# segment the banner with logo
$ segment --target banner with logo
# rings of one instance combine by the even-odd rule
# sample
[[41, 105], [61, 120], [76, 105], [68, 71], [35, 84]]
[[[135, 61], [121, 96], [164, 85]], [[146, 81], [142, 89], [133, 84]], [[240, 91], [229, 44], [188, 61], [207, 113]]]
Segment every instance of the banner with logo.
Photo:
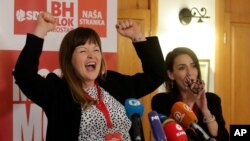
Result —
[[46, 76], [49, 72], [53, 72], [59, 75], [61, 73], [58, 60], [58, 52], [61, 40], [68, 31], [79, 26], [92, 28], [96, 30], [101, 37], [102, 45], [103, 50], [108, 69], [116, 70], [117, 34], [115, 27], [117, 20], [117, 0], [4, 0], [0, 2], [0, 15], [1, 19], [0, 24], [0, 141], [45, 141], [46, 131], [47, 119], [42, 109], [28, 99], [23, 94], [15, 83], [12, 73], [13, 70], [18, 57], [25, 43], [27, 33], [31, 33], [33, 32], [38, 14], [43, 11], [48, 11], [57, 19], [57, 26], [55, 30], [48, 33], [45, 39], [43, 51], [40, 59], [39, 74]]

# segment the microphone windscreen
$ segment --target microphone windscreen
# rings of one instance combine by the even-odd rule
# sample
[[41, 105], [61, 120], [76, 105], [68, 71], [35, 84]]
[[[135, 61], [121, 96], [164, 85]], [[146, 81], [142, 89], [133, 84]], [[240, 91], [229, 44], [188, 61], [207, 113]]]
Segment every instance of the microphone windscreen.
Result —
[[152, 111], [148, 113], [148, 116], [151, 127], [155, 141], [167, 141], [166, 136], [163, 130], [162, 125], [157, 112], [156, 111]]
[[132, 116], [136, 114], [137, 115], [141, 117], [142, 117], [144, 109], [144, 107], [140, 100], [133, 98], [128, 98], [130, 99], [126, 99], [125, 104], [126, 113], [129, 119], [132, 119]]
[[194, 122], [198, 122], [198, 120], [196, 116], [192, 110], [188, 105], [183, 102], [176, 102], [171, 109], [171, 117], [173, 117], [185, 130], [189, 128], [193, 121]]
[[166, 119], [167, 121], [168, 117], [162, 114], [160, 114], [158, 113], [159, 118], [162, 124]]
[[182, 127], [182, 126], [177, 123], [172, 119], [169, 118], [165, 120], [162, 124], [164, 131], [168, 141], [188, 141], [188, 137], [187, 137], [186, 133]]

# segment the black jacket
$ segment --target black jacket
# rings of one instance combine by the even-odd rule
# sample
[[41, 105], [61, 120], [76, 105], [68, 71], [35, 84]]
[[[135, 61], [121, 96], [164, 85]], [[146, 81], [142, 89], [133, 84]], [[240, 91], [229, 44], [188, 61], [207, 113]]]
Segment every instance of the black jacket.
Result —
[[[42, 52], [43, 44], [44, 40], [28, 33], [26, 43], [18, 59], [13, 73], [15, 80], [15, 82], [26, 96], [43, 109], [46, 115], [48, 120], [46, 140], [51, 141], [61, 140], [62, 141], [77, 141], [78, 139], [80, 125], [81, 111], [81, 106], [73, 100], [67, 83], [64, 78], [59, 78], [55, 73], [50, 73], [44, 78], [38, 74], [39, 58]], [[160, 86], [163, 82], [165, 76], [164, 61], [159, 42], [157, 37], [149, 37], [146, 41], [134, 43], [135, 48], [138, 55], [141, 60], [143, 69], [143, 73], [138, 73], [131, 76], [125, 75], [112, 71], [108, 71], [105, 81], [98, 79], [99, 85], [102, 87], [118, 100], [119, 102], [123, 104], [127, 98], [139, 98], [148, 94]]]

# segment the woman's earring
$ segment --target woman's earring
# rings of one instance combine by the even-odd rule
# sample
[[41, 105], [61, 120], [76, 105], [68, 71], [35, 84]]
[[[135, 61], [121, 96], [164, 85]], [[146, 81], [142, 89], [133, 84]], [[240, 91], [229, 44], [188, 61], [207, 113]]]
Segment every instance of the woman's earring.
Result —
[[172, 79], [171, 81], [171, 86], [172, 90], [174, 86], [174, 83]]

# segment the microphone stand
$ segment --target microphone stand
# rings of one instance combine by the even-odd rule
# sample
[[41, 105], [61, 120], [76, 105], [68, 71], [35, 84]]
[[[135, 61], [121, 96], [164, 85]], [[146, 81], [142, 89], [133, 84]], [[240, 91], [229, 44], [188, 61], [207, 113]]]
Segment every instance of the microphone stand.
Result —
[[216, 141], [216, 139], [212, 138], [196, 123], [194, 121], [191, 125], [193, 128], [199, 131], [200, 131], [203, 136], [203, 137], [205, 140], [206, 141]]

